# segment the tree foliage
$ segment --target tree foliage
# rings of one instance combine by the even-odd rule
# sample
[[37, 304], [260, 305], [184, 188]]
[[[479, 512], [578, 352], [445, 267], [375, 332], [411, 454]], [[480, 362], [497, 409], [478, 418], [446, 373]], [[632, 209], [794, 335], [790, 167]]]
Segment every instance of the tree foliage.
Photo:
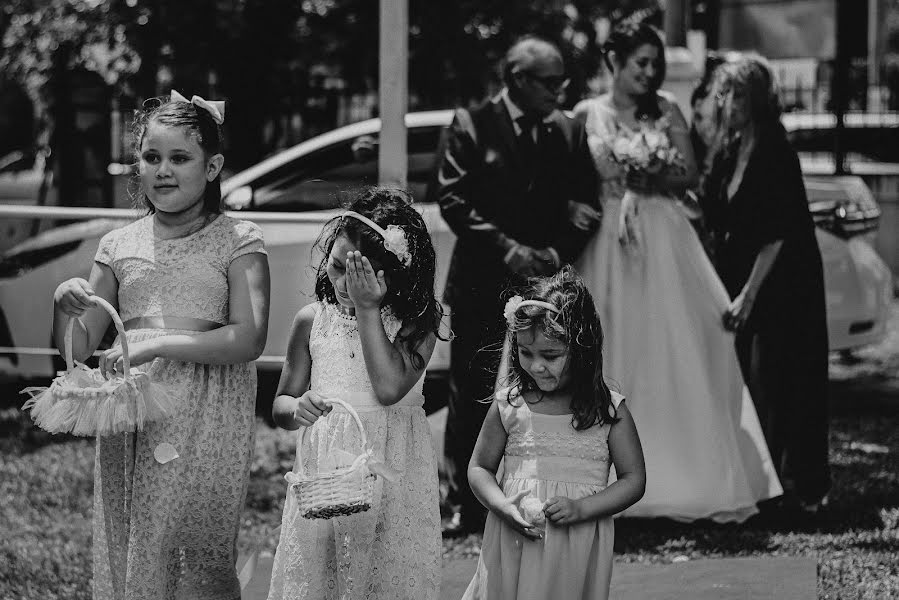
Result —
[[[249, 163], [267, 151], [261, 133], [272, 115], [297, 109], [310, 94], [311, 74], [323, 74], [346, 92], [377, 90], [379, 0], [3, 0], [0, 16], [0, 32], [4, 47], [0, 69], [24, 84], [43, 111], [47, 106], [49, 85], [54, 69], [84, 68], [99, 73], [125, 105], [177, 88], [185, 94], [215, 95], [229, 100], [228, 135], [232, 152], [228, 159], [234, 167]], [[658, 0], [456, 0], [450, 1], [410, 0], [409, 74], [411, 105], [416, 109], [464, 104], [483, 97], [496, 83], [494, 67], [515, 38], [527, 33], [540, 34], [561, 44], [572, 74], [571, 101], [577, 100], [587, 77], [598, 67], [594, 22], [598, 16], [614, 16], [658, 4]]]

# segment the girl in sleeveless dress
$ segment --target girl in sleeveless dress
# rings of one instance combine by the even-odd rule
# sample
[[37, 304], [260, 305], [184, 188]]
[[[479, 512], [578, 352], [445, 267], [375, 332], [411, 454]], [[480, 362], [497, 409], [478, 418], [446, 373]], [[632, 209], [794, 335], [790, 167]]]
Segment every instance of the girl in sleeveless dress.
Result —
[[[477, 572], [464, 595], [464, 600], [604, 599], [608, 597], [613, 557], [614, 526], [611, 516], [638, 501], [647, 482], [637, 429], [622, 396], [610, 391], [602, 378], [602, 329], [591, 296], [583, 283], [569, 267], [554, 276], [537, 280], [520, 296], [513, 297], [506, 305], [507, 337], [510, 347], [511, 385], [497, 393], [479, 435], [467, 475], [477, 497], [489, 510]], [[612, 462], [618, 470], [618, 481], [606, 486]], [[501, 458], [504, 462], [502, 481], [498, 486], [496, 476]]]
[[[173, 92], [171, 98], [138, 116], [135, 132], [143, 200], [151, 215], [102, 237], [89, 280], [75, 278], [60, 284], [55, 295], [54, 337], [62, 348], [66, 316], [81, 317], [82, 327], [75, 327], [73, 350], [77, 360], [84, 360], [96, 349], [111, 321], [104, 310], [89, 310], [96, 295], [116, 306], [124, 322], [132, 367], [148, 362], [151, 378], [179, 388], [177, 412], [165, 421], [150, 423], [140, 432], [98, 437], [95, 468], [93, 526], [93, 597], [98, 600], [156, 600], [180, 598], [239, 600], [240, 592], [235, 566], [235, 545], [248, 482], [255, 434], [256, 371], [252, 361], [262, 353], [268, 329], [269, 268], [259, 227], [221, 214], [220, 172], [224, 160], [220, 150], [224, 103], [208, 102], [194, 95], [192, 102]], [[123, 362], [119, 343], [100, 357], [100, 366], [106, 373], [122, 372]]]
[[[741, 522], [757, 512], [756, 503], [782, 493], [751, 398], [744, 386], [731, 334], [724, 329], [722, 318], [729, 305], [729, 296], [709, 261], [677, 195], [695, 183], [696, 171], [687, 126], [675, 102], [656, 91], [664, 78], [664, 48], [656, 32], [647, 24], [618, 25], [609, 38], [607, 60], [614, 74], [611, 93], [580, 104], [577, 112], [586, 119], [588, 143], [602, 182], [600, 202], [603, 214], [600, 228], [575, 265], [591, 291], [606, 331], [608, 355], [605, 376], [632, 400], [628, 403], [643, 436], [648, 485], [643, 499], [623, 514], [638, 517], [667, 517], [683, 521], [708, 518], [721, 522]], [[625, 175], [612, 153], [616, 140], [642, 128], [651, 128], [655, 135], [667, 136], [683, 158], [683, 170]]]
[[441, 542], [436, 457], [423, 406], [422, 388], [426, 366], [434, 348], [443, 311], [434, 296], [435, 255], [426, 226], [406, 193], [377, 187], [363, 192], [344, 213], [327, 224], [319, 241], [324, 257], [319, 267], [316, 285], [317, 301], [301, 309], [294, 321], [286, 362], [272, 410], [276, 423], [287, 430], [312, 427], [299, 451], [307, 472], [317, 472], [319, 464], [341, 451], [358, 454], [362, 441], [352, 416], [339, 406], [333, 411], [325, 399], [339, 397], [357, 410], [376, 459], [399, 476], [393, 480], [376, 479], [372, 507], [365, 512], [329, 519], [305, 519], [299, 512], [293, 491], [288, 492], [282, 520], [282, 530], [273, 569], [269, 600], [340, 599], [430, 600], [438, 597], [441, 562]]

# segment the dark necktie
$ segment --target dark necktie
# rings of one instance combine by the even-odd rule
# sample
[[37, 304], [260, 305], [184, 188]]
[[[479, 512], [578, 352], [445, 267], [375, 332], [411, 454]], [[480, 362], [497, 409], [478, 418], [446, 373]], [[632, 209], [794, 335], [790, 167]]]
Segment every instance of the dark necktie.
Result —
[[[518, 143], [526, 162], [531, 163], [535, 160], [537, 153], [537, 144], [534, 139], [534, 128], [539, 125], [540, 121], [538, 117], [527, 115], [522, 115], [515, 120], [518, 125], [520, 130], [518, 137]], [[538, 141], [539, 143], [539, 127], [538, 129]]]

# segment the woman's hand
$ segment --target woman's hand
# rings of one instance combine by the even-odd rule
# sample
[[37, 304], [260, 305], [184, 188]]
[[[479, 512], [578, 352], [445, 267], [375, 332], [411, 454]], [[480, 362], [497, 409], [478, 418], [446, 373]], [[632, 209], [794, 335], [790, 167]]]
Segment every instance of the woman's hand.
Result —
[[744, 326], [751, 314], [755, 299], [755, 294], [744, 288], [741, 292], [730, 304], [724, 314], [723, 319], [723, 323], [726, 330], [736, 332]]
[[625, 246], [638, 243], [638, 238], [636, 226], [638, 195], [629, 189], [626, 189], [621, 202], [618, 227], [618, 238], [621, 244]]
[[583, 520], [580, 504], [576, 501], [566, 497], [558, 496], [549, 499], [545, 504], [544, 512], [549, 520], [556, 525], [570, 525]]
[[59, 309], [65, 314], [70, 317], [76, 318], [82, 316], [86, 310], [97, 305], [92, 297], [96, 294], [86, 279], [80, 278], [72, 278], [61, 283], [56, 289], [54, 295], [54, 302]]
[[321, 417], [326, 415], [331, 412], [332, 406], [325, 402], [325, 398], [316, 392], [309, 390], [297, 399], [297, 405], [294, 411], [294, 419], [298, 422], [300, 426], [310, 427]]
[[[128, 344], [130, 366], [135, 367], [153, 360], [159, 356], [159, 352], [158, 339], [152, 339]], [[119, 345], [102, 353], [99, 358], [99, 368], [104, 377], [109, 379], [115, 376], [120, 376], [124, 375], [124, 361], [122, 348]]]
[[541, 532], [530, 523], [522, 517], [518, 507], [519, 502], [526, 496], [530, 495], [530, 490], [524, 490], [510, 497], [506, 498], [493, 508], [493, 512], [510, 526], [513, 530], [530, 539], [541, 539], [543, 536]]
[[358, 251], [347, 252], [346, 265], [346, 280], [347, 292], [355, 306], [356, 310], [373, 309], [379, 308], [383, 299], [387, 292], [387, 286], [383, 270], [375, 272], [369, 260]]
[[600, 215], [593, 207], [581, 202], [570, 200], [568, 202], [568, 211], [570, 222], [577, 228], [581, 230], [587, 231], [591, 230], [600, 219]]

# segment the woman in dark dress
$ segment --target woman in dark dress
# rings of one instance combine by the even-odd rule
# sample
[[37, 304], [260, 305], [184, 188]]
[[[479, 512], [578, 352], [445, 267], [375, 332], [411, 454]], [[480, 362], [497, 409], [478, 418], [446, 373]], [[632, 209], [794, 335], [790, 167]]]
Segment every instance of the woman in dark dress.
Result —
[[827, 406], [828, 346], [822, 260], [816, 240], [797, 155], [791, 147], [779, 119], [779, 106], [770, 71], [762, 58], [746, 57], [717, 67], [707, 96], [697, 103], [696, 130], [709, 147], [704, 188], [706, 203], [717, 208], [710, 212], [708, 226], [714, 231], [716, 267], [733, 301], [723, 317], [725, 327], [736, 332], [736, 344], [744, 377], [750, 388], [771, 454], [787, 494], [791, 492], [801, 508], [814, 513], [824, 504], [831, 483], [828, 456], [828, 421]]

